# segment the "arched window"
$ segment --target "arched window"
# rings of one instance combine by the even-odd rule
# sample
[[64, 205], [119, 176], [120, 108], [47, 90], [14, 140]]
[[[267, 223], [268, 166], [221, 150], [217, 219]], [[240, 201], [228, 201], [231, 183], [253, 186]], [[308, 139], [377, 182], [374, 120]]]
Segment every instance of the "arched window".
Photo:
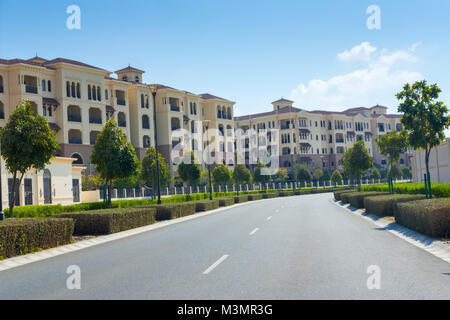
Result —
[[180, 120], [177, 118], [172, 118], [171, 121], [171, 127], [172, 131], [179, 129], [180, 129]]
[[90, 108], [89, 111], [89, 122], [92, 123], [97, 124], [101, 124], [102, 122], [101, 110], [97, 108]]
[[143, 115], [142, 118], [142, 128], [145, 129], [150, 129], [149, 118], [147, 115]]
[[93, 100], [97, 100], [96, 90], [96, 86], [92, 86], [92, 98]]
[[83, 165], [83, 160], [81, 156], [77, 153], [75, 153], [71, 155], [71, 158], [75, 158], [76, 160], [75, 159], [72, 163], [72, 165]]
[[81, 92], [80, 83], [77, 83], [76, 90], [77, 98], [81, 98]]
[[139, 77], [137, 76], [135, 76], [135, 82], [139, 83], [140, 81], [139, 82]]
[[144, 94], [141, 94], [141, 108], [145, 108]]
[[68, 131], [68, 134], [69, 144], [82, 144], [82, 137], [81, 132], [80, 130], [72, 129]]
[[146, 135], [143, 138], [143, 147], [146, 148], [150, 147], [151, 143], [150, 141], [150, 137]]
[[79, 106], [71, 105], [69, 105], [67, 110], [68, 120], [69, 121], [77, 122], [81, 122], [81, 110]]
[[118, 126], [121, 127], [126, 127], [126, 117], [125, 113], [121, 112], [119, 112], [118, 115]]
[[221, 109], [219, 105], [217, 108], [217, 118], [221, 118]]
[[98, 85], [97, 90], [97, 97], [98, 101], [101, 101], [101, 89]]
[[92, 98], [91, 85], [88, 85], [88, 100], [92, 100]]
[[3, 87], [3, 79], [1, 75], [0, 78], [0, 93], [3, 93], [4, 92]]
[[76, 97], [75, 84], [73, 81], [71, 84], [71, 95], [74, 99]]
[[70, 89], [70, 84], [68, 80], [66, 83], [66, 93], [67, 97], [70, 97], [71, 96]]
[[42, 91], [46, 91], [46, 81], [44, 80], [42, 80]]
[[108, 96], [108, 91], [109, 90], [105, 89], [105, 99], [108, 100], [109, 99]]
[[3, 102], [0, 101], [0, 119], [5, 119], [4, 106]]
[[198, 143], [196, 139], [192, 139], [192, 150], [198, 150]]
[[47, 90], [48, 88], [48, 92], [51, 92], [51, 82], [49, 79], [47, 83], [48, 83]]
[[227, 117], [230, 121], [232, 116], [231, 113], [231, 109], [232, 108], [228, 107], [227, 112]]

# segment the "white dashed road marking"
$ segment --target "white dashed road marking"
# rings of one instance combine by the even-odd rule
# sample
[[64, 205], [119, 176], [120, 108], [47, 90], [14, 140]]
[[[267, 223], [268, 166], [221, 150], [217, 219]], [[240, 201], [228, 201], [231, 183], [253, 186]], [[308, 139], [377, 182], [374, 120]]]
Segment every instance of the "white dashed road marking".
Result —
[[221, 263], [230, 256], [226, 254], [227, 255], [224, 255], [213, 264], [207, 269], [203, 272], [204, 275], [208, 274], [214, 269]]

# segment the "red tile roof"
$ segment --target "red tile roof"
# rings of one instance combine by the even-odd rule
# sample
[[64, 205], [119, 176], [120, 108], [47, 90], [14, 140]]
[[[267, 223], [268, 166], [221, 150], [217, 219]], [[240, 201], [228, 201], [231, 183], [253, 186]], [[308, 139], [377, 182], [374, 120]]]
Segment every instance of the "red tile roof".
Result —
[[143, 73], [145, 73], [145, 71], [129, 66], [128, 67], [115, 71], [116, 74], [121, 72], [128, 71]]
[[208, 93], [203, 93], [205, 94], [200, 94], [201, 98], [205, 100], [209, 100], [216, 99], [225, 101], [230, 102], [232, 101], [216, 96], [212, 95]]

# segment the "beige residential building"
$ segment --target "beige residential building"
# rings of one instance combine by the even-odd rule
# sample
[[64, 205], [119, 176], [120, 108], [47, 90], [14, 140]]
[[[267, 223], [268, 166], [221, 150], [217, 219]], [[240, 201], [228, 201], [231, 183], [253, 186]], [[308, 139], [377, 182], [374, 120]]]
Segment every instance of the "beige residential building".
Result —
[[[335, 112], [316, 110], [310, 111], [293, 107], [294, 101], [283, 99], [272, 102], [273, 110], [262, 113], [235, 117], [235, 127], [245, 130], [251, 129], [256, 130], [266, 130], [268, 139], [274, 138], [271, 134], [272, 129], [279, 130], [278, 150], [274, 151], [279, 155], [279, 167], [291, 168], [298, 163], [306, 164], [312, 168], [320, 168], [331, 171], [336, 169], [343, 170], [340, 161], [344, 152], [356, 142], [360, 140], [364, 141], [367, 148], [377, 166], [385, 166], [387, 159], [379, 153], [376, 141], [380, 136], [394, 130], [401, 130], [400, 115], [386, 114], [387, 108], [379, 105], [369, 108], [356, 108], [348, 109], [342, 112]], [[409, 166], [411, 155], [410, 152], [403, 154], [399, 164]], [[245, 158], [247, 162], [251, 158], [249, 152], [250, 140], [245, 142]]]

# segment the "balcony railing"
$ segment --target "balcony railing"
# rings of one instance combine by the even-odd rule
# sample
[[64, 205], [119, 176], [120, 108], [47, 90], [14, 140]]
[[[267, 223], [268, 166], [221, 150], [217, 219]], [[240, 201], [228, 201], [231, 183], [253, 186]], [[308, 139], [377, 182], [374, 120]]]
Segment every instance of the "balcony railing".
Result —
[[144, 123], [142, 127], [144, 128], [142, 129], [150, 129], [150, 125], [147, 123], [148, 124]]
[[173, 111], [179, 112], [180, 111], [180, 107], [179, 106], [171, 105], [170, 106], [170, 110]]
[[119, 99], [118, 97], [117, 102], [117, 104], [120, 105], [125, 106], [126, 104], [126, 100], [124, 99]]
[[102, 119], [100, 118], [95, 117], [91, 117], [90, 116], [89, 123], [98, 124], [102, 124]]
[[344, 143], [344, 139], [336, 139], [336, 143]]
[[172, 126], [171, 129], [172, 127], [172, 131], [174, 131], [180, 129], [180, 126]]
[[81, 122], [81, 116], [79, 115], [68, 115], [68, 121], [75, 122]]
[[82, 140], [81, 139], [69, 138], [69, 144], [82, 144]]
[[119, 127], [126, 127], [126, 122], [124, 121], [119, 121], [118, 124]]
[[37, 94], [38, 92], [38, 88], [36, 86], [32, 86], [26, 85], [25, 88], [26, 93], [30, 93]]

